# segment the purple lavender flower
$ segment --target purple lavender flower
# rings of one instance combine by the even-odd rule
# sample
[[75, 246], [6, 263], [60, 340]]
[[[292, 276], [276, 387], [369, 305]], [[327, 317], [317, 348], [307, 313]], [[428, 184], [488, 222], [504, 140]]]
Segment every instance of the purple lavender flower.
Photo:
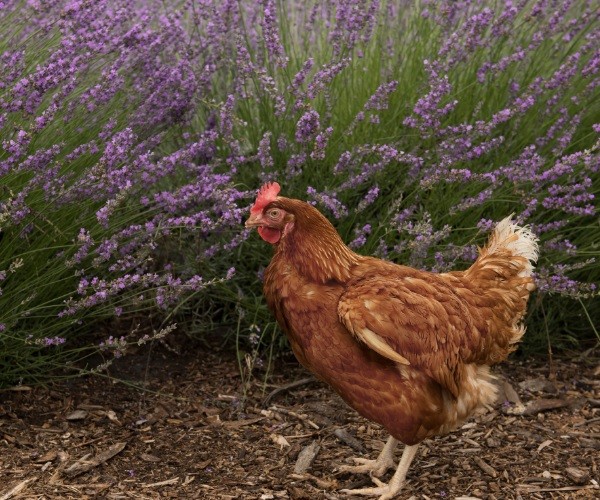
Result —
[[424, 97], [419, 98], [413, 109], [414, 115], [406, 117], [403, 122], [406, 126], [419, 129], [424, 132], [440, 127], [442, 118], [455, 108], [458, 102], [454, 99], [442, 105], [443, 99], [452, 91], [447, 74], [440, 78], [429, 62], [425, 60], [425, 65], [429, 68], [431, 83], [431, 89]]
[[281, 43], [277, 25], [276, 12], [276, 5], [274, 0], [261, 0], [264, 17], [261, 24], [263, 31], [264, 40], [266, 48], [270, 56], [274, 59], [278, 66], [285, 67], [288, 61], [282, 44]]
[[350, 51], [356, 46], [359, 41], [366, 42], [370, 40], [375, 25], [377, 14], [380, 8], [380, 2], [376, 0], [369, 2], [365, 0], [349, 0], [351, 1], [337, 2], [335, 13], [335, 24], [329, 35], [329, 40], [333, 46], [334, 54], [339, 55], [343, 50]]
[[333, 80], [337, 76], [346, 68], [348, 67], [351, 61], [349, 58], [345, 58], [337, 62], [326, 65], [313, 76], [312, 80], [308, 85], [306, 94], [309, 99], [315, 99], [319, 94], [323, 92], [326, 88]]
[[366, 244], [368, 235], [372, 232], [372, 228], [370, 224], [365, 224], [362, 228], [358, 229], [359, 228], [355, 229], [355, 239], [349, 243], [349, 247], [355, 249], [360, 248]]
[[312, 159], [317, 160], [325, 160], [325, 151], [329, 140], [333, 132], [333, 127], [327, 127], [324, 131], [317, 134], [315, 138], [314, 149], [310, 155]]
[[293, 77], [292, 82], [288, 88], [293, 95], [297, 98], [303, 97], [303, 93], [300, 90], [307, 78], [308, 74], [312, 68], [314, 64], [313, 58], [308, 58], [303, 65], [300, 71]]
[[40, 340], [40, 344], [44, 345], [45, 346], [57, 346], [65, 343], [67, 339], [60, 337], [56, 336], [56, 337], [49, 338], [51, 337], [46, 337]]
[[287, 163], [286, 168], [286, 174], [290, 177], [294, 177], [300, 175], [307, 160], [307, 155], [303, 152], [291, 155]]
[[357, 207], [357, 212], [361, 212], [375, 201], [379, 194], [380, 190], [378, 186], [372, 186], [369, 190], [364, 198], [362, 199]]
[[272, 135], [271, 132], [265, 132], [259, 144], [258, 153], [258, 158], [260, 162], [262, 167], [266, 169], [272, 167], [274, 163], [271, 154], [271, 139]]
[[[254, 193], [239, 187], [285, 175], [290, 196], [307, 187], [308, 201], [355, 230], [350, 246], [375, 249], [375, 255], [442, 272], [466, 266], [476, 256], [475, 231], [490, 231], [498, 218], [511, 212], [543, 238], [537, 278], [541, 292], [583, 299], [599, 294], [595, 287], [580, 280], [594, 277], [597, 265], [583, 259], [593, 238], [582, 234], [597, 214], [598, 136], [600, 129], [591, 104], [600, 86], [597, 15], [591, 2], [430, 2], [414, 5], [365, 0], [323, 2], [225, 1], [183, 2], [100, 0], [93, 2], [54, 0], [47, 2], [4, 2], [0, 17], [12, 44], [0, 56], [0, 225], [4, 254], [0, 279], [0, 330], [11, 329], [4, 352], [21, 345], [59, 345], [55, 331], [89, 331], [94, 321], [152, 311], [169, 314], [172, 307], [194, 307], [184, 296], [204, 293], [234, 277], [245, 279], [235, 260], [250, 233], [240, 228]], [[40, 317], [49, 322], [48, 336], [32, 340], [21, 334], [21, 324], [32, 330]], [[130, 339], [111, 339], [101, 346], [121, 355]], [[384, 231], [374, 230], [373, 211], [391, 226]], [[47, 349], [47, 356], [69, 352], [69, 341], [60, 349]], [[39, 270], [34, 291], [26, 274]], [[461, 231], [453, 229], [455, 214], [460, 215]]]
[[342, 217], [347, 215], [348, 211], [346, 207], [338, 200], [336, 198], [334, 194], [330, 193], [318, 193], [315, 188], [309, 186], [307, 189], [307, 193], [314, 201], [318, 202], [331, 211], [335, 218], [338, 219]]
[[110, 336], [99, 344], [100, 349], [106, 351], [111, 351], [114, 357], [118, 358], [122, 357], [125, 353], [127, 349], [127, 342], [124, 336], [117, 338]]
[[388, 103], [390, 94], [396, 90], [398, 86], [398, 80], [393, 80], [392, 82], [386, 83], [380, 85], [372, 96], [368, 100], [365, 104], [364, 107], [365, 110], [383, 110], [388, 109]]
[[296, 125], [296, 129], [295, 138], [298, 143], [304, 144], [313, 140], [320, 129], [320, 119], [319, 115], [315, 110], [311, 109], [301, 116]]

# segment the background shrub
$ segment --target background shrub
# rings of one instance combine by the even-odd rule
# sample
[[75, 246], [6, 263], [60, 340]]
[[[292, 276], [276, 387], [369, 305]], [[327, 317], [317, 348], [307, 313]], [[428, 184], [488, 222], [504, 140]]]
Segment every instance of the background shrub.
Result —
[[[261, 299], [260, 275], [270, 257], [263, 244], [240, 225], [259, 184], [277, 178], [287, 196], [308, 199], [324, 211], [354, 250], [439, 272], [468, 266], [495, 221], [511, 213], [541, 235], [542, 253], [536, 274], [539, 290], [532, 303], [525, 348], [537, 350], [549, 340], [557, 347], [585, 347], [597, 340], [600, 223], [595, 202], [599, 189], [600, 79], [600, 22], [592, 1], [415, 2], [366, 0], [295, 2], [114, 0], [37, 2], [32, 0], [0, 2], [0, 341], [1, 385], [39, 380], [56, 367], [68, 368], [63, 376], [103, 368], [131, 345], [167, 335], [175, 326], [195, 336], [217, 328], [255, 360], [263, 345], [279, 346], [282, 342]], [[99, 367], [85, 359], [98, 352], [107, 360]]]

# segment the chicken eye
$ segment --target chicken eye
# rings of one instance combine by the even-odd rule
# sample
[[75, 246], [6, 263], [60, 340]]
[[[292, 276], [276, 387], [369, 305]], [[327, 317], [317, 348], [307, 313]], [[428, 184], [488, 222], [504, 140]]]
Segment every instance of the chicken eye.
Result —
[[280, 210], [278, 209], [270, 209], [267, 213], [268, 217], [274, 219], [278, 218], [280, 214]]

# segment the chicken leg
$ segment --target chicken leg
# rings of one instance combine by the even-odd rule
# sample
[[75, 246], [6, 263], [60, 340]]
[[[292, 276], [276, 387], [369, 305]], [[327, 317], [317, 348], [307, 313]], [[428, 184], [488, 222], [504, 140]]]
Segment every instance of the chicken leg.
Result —
[[[372, 477], [377, 487], [352, 490], [345, 489], [340, 491], [346, 494], [368, 496], [375, 496], [379, 495], [379, 500], [387, 500], [392, 498], [399, 493], [404, 483], [408, 469], [417, 451], [419, 445], [414, 445], [410, 446], [406, 446], [403, 452], [400, 462], [396, 471], [387, 485], [376, 478]], [[391, 442], [388, 439], [388, 444]]]
[[339, 471], [343, 472], [360, 473], [369, 473], [373, 476], [380, 477], [389, 469], [395, 466], [394, 459], [394, 451], [398, 442], [391, 435], [376, 460], [372, 460], [361, 458], [353, 458], [352, 461], [362, 465], [352, 466], [345, 465], [339, 467]]

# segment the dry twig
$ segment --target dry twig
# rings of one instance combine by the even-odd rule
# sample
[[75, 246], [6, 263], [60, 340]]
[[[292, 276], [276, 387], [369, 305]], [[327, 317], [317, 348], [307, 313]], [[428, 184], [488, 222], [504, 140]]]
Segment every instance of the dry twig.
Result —
[[274, 406], [270, 406], [269, 410], [291, 416], [298, 419], [309, 426], [317, 430], [321, 429], [317, 424], [310, 420], [307, 415], [297, 413], [293, 411]]
[[74, 477], [90, 470], [107, 461], [119, 453], [125, 448], [126, 443], [124, 442], [114, 444], [88, 461], [89, 454], [84, 456], [62, 472], [63, 474], [70, 478]]
[[31, 483], [37, 481], [38, 477], [34, 477], [25, 480], [15, 486], [10, 490], [6, 493], [0, 497], [0, 500], [8, 500], [14, 496], [18, 494], [27, 487]]
[[281, 393], [310, 383], [317, 380], [313, 377], [307, 377], [279, 387], [270, 392], [263, 400], [262, 403], [265, 406], [276, 396]]

